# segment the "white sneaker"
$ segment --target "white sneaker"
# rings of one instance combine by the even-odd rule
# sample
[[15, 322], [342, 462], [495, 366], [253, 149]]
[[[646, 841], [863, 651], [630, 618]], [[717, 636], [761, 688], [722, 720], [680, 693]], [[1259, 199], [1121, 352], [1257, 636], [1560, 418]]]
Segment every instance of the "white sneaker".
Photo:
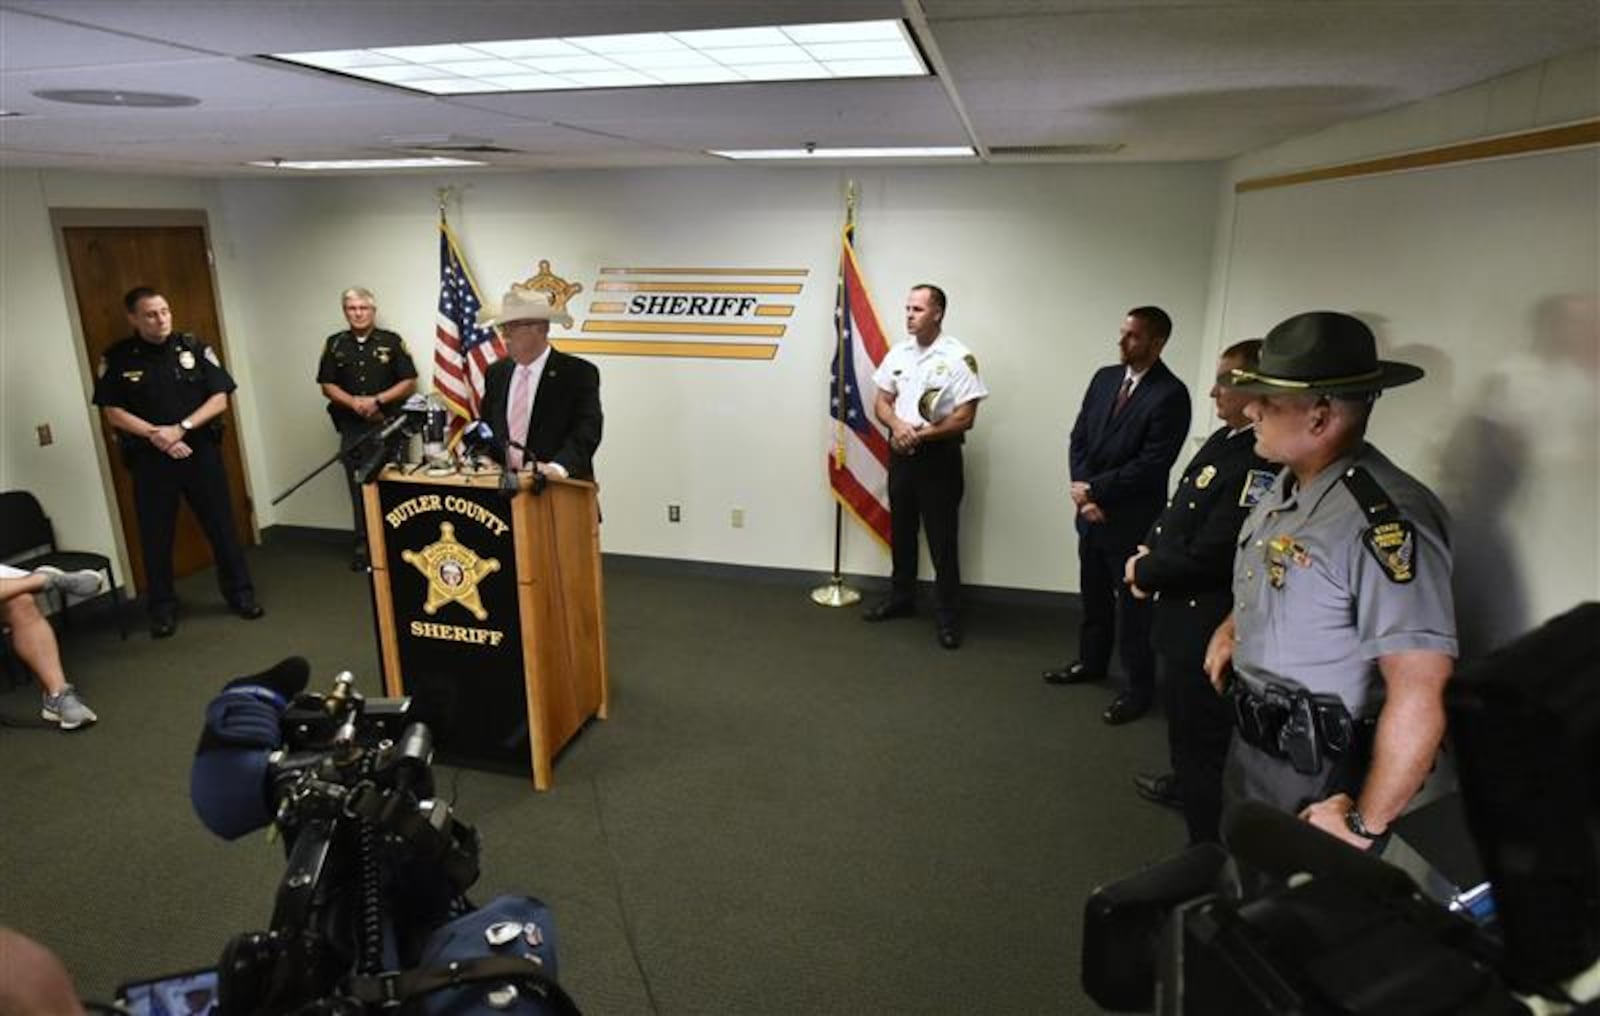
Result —
[[94, 570], [83, 570], [67, 572], [50, 565], [42, 565], [35, 569], [36, 573], [45, 575], [47, 579], [47, 588], [66, 592], [78, 597], [90, 597], [100, 592], [102, 587], [102, 573]]
[[98, 717], [77, 695], [74, 687], [68, 683], [57, 695], [44, 695], [41, 715], [44, 720], [57, 723], [62, 730], [74, 730], [86, 724], [91, 724], [97, 721]]

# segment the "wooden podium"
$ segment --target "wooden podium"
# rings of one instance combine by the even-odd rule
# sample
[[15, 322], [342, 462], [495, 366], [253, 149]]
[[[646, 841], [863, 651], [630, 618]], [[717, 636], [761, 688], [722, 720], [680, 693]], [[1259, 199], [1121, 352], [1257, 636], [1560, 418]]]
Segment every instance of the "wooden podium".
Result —
[[544, 791], [552, 785], [552, 759], [591, 717], [607, 718], [608, 688], [596, 486], [591, 482], [546, 478], [536, 491], [531, 474], [520, 475], [514, 496], [501, 492], [499, 471], [435, 476], [391, 466], [364, 490], [378, 633], [386, 694], [412, 696], [416, 717], [431, 726], [441, 758], [474, 767], [518, 771], [530, 762], [535, 788]]

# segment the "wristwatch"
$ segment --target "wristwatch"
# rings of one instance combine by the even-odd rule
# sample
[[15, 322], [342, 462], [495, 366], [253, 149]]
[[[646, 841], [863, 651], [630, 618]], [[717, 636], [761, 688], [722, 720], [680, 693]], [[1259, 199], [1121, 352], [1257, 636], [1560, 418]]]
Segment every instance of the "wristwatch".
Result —
[[1389, 839], [1390, 830], [1386, 828], [1382, 833], [1374, 833], [1367, 828], [1362, 816], [1357, 808], [1351, 807], [1345, 815], [1345, 823], [1348, 830], [1357, 836], [1368, 841], [1367, 851], [1372, 852], [1380, 852]]
[[186, 433], [191, 431], [193, 429], [193, 425], [188, 418], [185, 418], [179, 421], [179, 428]]

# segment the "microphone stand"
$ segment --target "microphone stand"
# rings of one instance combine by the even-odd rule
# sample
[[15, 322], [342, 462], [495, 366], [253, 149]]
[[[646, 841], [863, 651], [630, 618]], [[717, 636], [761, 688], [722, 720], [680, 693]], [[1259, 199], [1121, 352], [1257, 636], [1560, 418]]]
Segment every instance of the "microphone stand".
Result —
[[[519, 486], [516, 472], [509, 469], [509, 451], [513, 447], [527, 455], [527, 450], [524, 445], [506, 437], [501, 440], [501, 473], [499, 481], [499, 492], [509, 498], [517, 493]], [[538, 496], [542, 494], [547, 484], [547, 476], [535, 468], [532, 473], [531, 490], [533, 495]]]
[[351, 459], [355, 459], [358, 452], [385, 429], [392, 421], [386, 420], [372, 425], [367, 432], [363, 434], [359, 440], [347, 450], [338, 451], [296, 482], [270, 502], [270, 506], [275, 506], [287, 498], [330, 466], [348, 455]]

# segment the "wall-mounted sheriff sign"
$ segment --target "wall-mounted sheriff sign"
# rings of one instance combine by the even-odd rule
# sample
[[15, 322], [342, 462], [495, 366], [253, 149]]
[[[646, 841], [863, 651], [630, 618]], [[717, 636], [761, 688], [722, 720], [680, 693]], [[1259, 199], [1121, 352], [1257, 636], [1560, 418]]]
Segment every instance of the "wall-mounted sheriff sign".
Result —
[[554, 344], [568, 353], [747, 360], [773, 360], [804, 288], [808, 268], [679, 267], [602, 267], [579, 336], [558, 338]]

